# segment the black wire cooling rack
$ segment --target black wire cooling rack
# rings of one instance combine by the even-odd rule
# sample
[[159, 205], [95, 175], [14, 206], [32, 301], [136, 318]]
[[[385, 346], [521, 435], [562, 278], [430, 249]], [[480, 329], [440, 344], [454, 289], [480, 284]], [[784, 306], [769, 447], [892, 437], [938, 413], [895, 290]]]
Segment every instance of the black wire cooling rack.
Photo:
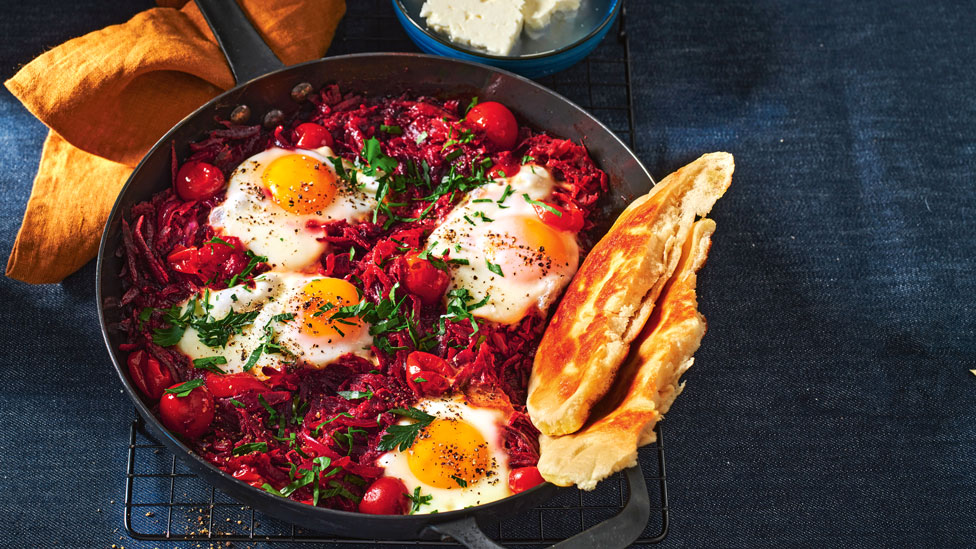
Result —
[[[455, 545], [451, 542], [409, 542], [337, 538], [303, 529], [265, 515], [239, 503], [214, 488], [194, 474], [146, 431], [142, 419], [137, 417], [132, 423], [128, 448], [124, 510], [125, 530], [135, 539], [162, 542], [206, 542], [208, 547], [227, 542], [248, 542], [249, 546], [282, 542], [337, 545], [370, 543], [390, 546]], [[618, 19], [617, 27], [587, 59], [570, 69], [538, 81], [591, 112], [633, 148], [635, 144], [629, 49], [624, 10]], [[627, 498], [626, 482], [619, 474], [601, 483], [592, 493], [568, 488], [544, 505], [490, 527], [486, 532], [501, 544], [516, 547], [549, 545], [565, 539], [617, 514]], [[347, 3], [348, 11], [335, 37], [330, 54], [382, 51], [417, 51], [396, 21], [388, 0], [358, 0]], [[663, 439], [659, 424], [656, 443], [640, 449], [639, 456], [652, 505], [651, 518], [637, 543], [648, 544], [663, 541], [668, 529], [668, 511]]]

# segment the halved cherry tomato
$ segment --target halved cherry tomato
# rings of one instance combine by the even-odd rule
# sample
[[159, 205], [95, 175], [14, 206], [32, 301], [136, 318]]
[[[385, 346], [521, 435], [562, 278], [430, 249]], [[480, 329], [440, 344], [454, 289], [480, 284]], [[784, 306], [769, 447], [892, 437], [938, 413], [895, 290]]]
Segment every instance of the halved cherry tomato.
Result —
[[197, 161], [191, 161], [182, 165], [177, 173], [176, 188], [178, 195], [185, 200], [202, 200], [218, 192], [223, 188], [225, 181], [224, 175], [217, 167], [205, 162]]
[[[165, 393], [160, 401], [159, 414], [163, 424], [169, 429], [188, 438], [197, 438], [208, 431], [214, 416], [215, 407], [213, 398], [206, 386], [201, 385], [192, 389], [183, 397], [173, 393]], [[170, 389], [178, 387], [183, 384], [177, 384]]]
[[210, 392], [217, 398], [224, 398], [237, 396], [248, 391], [270, 392], [273, 390], [263, 382], [252, 375], [248, 373], [237, 373], [224, 375], [208, 372], [205, 377], [205, 383]]
[[143, 394], [156, 401], [162, 396], [165, 389], [173, 384], [174, 380], [169, 370], [163, 366], [145, 350], [137, 350], [129, 355], [127, 359], [128, 368], [133, 381]]
[[314, 123], [302, 123], [294, 129], [294, 137], [296, 146], [305, 149], [313, 149], [325, 146], [333, 147], [334, 141], [330, 133], [321, 125]]
[[[540, 219], [546, 224], [556, 229], [574, 232], [578, 232], [582, 229], [584, 222], [582, 212], [574, 206], [570, 205], [563, 207], [547, 203], [545, 207], [537, 204], [533, 204], [533, 208]], [[553, 212], [558, 210], [559, 214]]]
[[438, 269], [429, 261], [421, 258], [416, 254], [410, 254], [406, 256], [407, 268], [404, 284], [408, 291], [419, 296], [422, 302], [429, 305], [438, 303], [443, 296], [449, 283], [449, 276], [445, 272]]
[[380, 477], [368, 488], [359, 504], [359, 512], [368, 514], [381, 515], [400, 515], [407, 514], [410, 508], [410, 504], [405, 485], [401, 480], [391, 477]]
[[483, 130], [488, 141], [500, 149], [509, 150], [515, 146], [518, 135], [518, 124], [512, 112], [501, 103], [490, 101], [477, 104], [468, 112], [465, 118], [468, 124]]
[[509, 480], [509, 488], [514, 493], [520, 493], [545, 482], [537, 467], [531, 466], [527, 467], [517, 468], [510, 471]]
[[445, 360], [435, 355], [420, 351], [413, 351], [406, 358], [406, 376], [408, 385], [420, 396], [436, 397], [446, 393], [451, 387], [455, 373]]
[[173, 270], [187, 274], [197, 275], [203, 281], [221, 278], [227, 279], [242, 271], [248, 263], [241, 243], [237, 238], [228, 237], [221, 242], [206, 243], [199, 247], [187, 247], [179, 246], [167, 256], [167, 260]]

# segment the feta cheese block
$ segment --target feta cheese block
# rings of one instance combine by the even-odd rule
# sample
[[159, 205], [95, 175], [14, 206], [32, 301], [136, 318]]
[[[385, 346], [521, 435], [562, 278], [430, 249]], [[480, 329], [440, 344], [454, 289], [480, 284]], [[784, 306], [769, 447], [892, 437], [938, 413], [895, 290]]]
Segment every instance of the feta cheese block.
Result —
[[578, 10], [580, 5], [580, 0], [525, 0], [523, 8], [523, 16], [525, 28], [532, 31], [539, 31], [548, 26], [554, 15], [563, 16], [567, 15]]
[[454, 43], [480, 48], [497, 55], [509, 55], [522, 30], [524, 18], [523, 11], [525, 0], [427, 0], [422, 7], [420, 15], [431, 29], [446, 36]]

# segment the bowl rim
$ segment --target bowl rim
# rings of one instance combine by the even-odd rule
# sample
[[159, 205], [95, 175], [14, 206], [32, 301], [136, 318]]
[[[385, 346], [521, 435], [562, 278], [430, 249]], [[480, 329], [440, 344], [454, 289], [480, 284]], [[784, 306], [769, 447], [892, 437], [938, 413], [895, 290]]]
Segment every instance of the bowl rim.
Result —
[[553, 50], [524, 55], [512, 56], [495, 55], [465, 48], [458, 45], [430, 30], [426, 25], [422, 25], [407, 12], [402, 0], [392, 0], [398, 14], [403, 16], [399, 20], [405, 19], [424, 35], [453, 50], [480, 59], [498, 61], [518, 62], [558, 56], [582, 45], [601, 33], [615, 19], [622, 8], [623, 0], [613, 0], [610, 9], [604, 19], [585, 36], [569, 44]]

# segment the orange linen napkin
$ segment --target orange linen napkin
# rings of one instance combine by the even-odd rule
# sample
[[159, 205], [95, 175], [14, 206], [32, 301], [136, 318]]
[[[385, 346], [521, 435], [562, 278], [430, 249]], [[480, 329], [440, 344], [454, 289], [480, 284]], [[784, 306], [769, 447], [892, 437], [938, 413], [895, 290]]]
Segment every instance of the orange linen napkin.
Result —
[[[149, 148], [178, 121], [211, 98], [234, 85], [229, 67], [196, 5], [190, 1], [181, 8], [161, 7], [141, 12], [124, 24], [111, 26], [67, 42], [37, 57], [4, 84], [49, 130], [24, 218], [7, 264], [6, 276], [31, 283], [57, 283], [94, 257], [104, 223], [122, 185]], [[345, 10], [345, 0], [238, 0], [241, 7], [277, 56], [287, 65], [322, 57]], [[162, 0], [159, 4], [176, 7], [183, 2]]]

